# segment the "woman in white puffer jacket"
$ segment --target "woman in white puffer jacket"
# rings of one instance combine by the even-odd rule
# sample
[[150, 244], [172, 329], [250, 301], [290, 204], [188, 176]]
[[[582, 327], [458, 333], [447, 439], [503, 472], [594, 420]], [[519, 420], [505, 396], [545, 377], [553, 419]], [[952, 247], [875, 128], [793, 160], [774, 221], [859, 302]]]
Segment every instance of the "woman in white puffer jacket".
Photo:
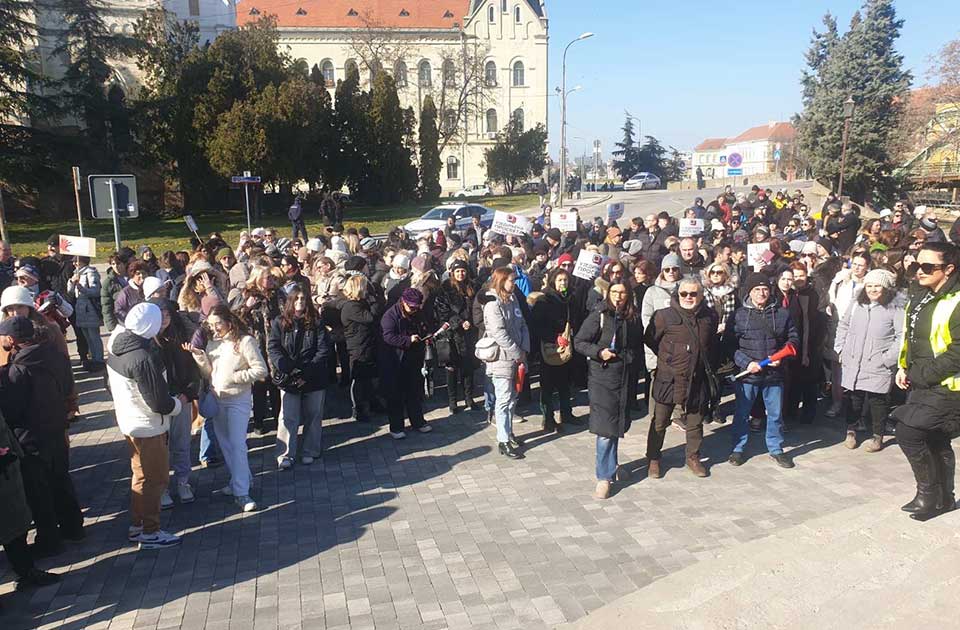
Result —
[[245, 512], [253, 511], [258, 507], [250, 497], [251, 474], [248, 459], [246, 437], [253, 402], [251, 385], [268, 377], [267, 365], [259, 350], [256, 340], [245, 332], [242, 322], [223, 303], [212, 309], [205, 322], [212, 335], [203, 350], [185, 343], [186, 348], [190, 350], [205, 376], [210, 380], [211, 387], [218, 399], [218, 412], [213, 425], [223, 456], [231, 475], [230, 484], [220, 490], [221, 494], [232, 496], [239, 507]]

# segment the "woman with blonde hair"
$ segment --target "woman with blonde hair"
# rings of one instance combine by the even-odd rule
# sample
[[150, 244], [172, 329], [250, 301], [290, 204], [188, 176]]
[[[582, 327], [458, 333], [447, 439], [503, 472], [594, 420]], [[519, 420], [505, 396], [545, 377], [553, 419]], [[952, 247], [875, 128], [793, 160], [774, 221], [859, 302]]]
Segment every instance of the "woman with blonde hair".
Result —
[[209, 312], [217, 305], [225, 301], [224, 295], [217, 287], [212, 275], [213, 267], [208, 262], [199, 261], [192, 264], [187, 273], [183, 286], [178, 295], [178, 305], [181, 311], [199, 314], [198, 321], [204, 319]]

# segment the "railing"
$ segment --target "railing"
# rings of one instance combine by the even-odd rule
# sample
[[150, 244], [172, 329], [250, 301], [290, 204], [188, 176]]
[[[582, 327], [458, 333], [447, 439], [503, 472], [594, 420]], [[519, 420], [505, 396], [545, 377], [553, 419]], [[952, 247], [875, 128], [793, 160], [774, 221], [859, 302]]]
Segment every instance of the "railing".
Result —
[[924, 182], [947, 182], [960, 181], [960, 161], [955, 161], [946, 160], [939, 162], [919, 162], [903, 170], [902, 172], [908, 180]]

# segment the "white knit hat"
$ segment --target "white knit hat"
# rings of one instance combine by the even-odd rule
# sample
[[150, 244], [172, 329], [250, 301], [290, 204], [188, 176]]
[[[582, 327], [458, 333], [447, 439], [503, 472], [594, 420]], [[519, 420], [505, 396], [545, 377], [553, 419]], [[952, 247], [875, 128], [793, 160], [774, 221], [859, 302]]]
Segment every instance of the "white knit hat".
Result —
[[315, 237], [308, 240], [306, 244], [307, 249], [315, 253], [321, 252], [324, 249], [322, 240]]
[[162, 323], [162, 314], [160, 308], [154, 304], [147, 302], [141, 302], [133, 307], [127, 315], [124, 321], [124, 328], [130, 332], [146, 339], [152, 339], [159, 333]]
[[893, 273], [885, 269], [878, 269], [880, 268], [869, 271], [864, 277], [863, 284], [876, 284], [887, 289], [892, 289], [895, 287], [896, 277]]
[[3, 290], [0, 296], [0, 311], [10, 306], [19, 305], [35, 308], [35, 304], [31, 293], [28, 288], [17, 286], [11, 286]]
[[392, 267], [399, 267], [404, 269], [409, 270], [411, 265], [411, 260], [409, 256], [404, 253], [399, 253], [394, 256], [392, 263]]
[[154, 276], [149, 276], [143, 280], [142, 287], [145, 300], [149, 300], [160, 289], [164, 286], [164, 282]]

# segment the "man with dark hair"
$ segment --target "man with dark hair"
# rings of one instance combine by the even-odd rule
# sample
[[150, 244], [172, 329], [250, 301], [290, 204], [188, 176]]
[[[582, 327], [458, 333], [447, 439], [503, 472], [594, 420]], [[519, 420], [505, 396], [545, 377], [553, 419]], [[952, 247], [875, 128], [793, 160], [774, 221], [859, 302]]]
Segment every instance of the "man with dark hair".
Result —
[[917, 493], [913, 500], [901, 508], [917, 520], [923, 521], [954, 509], [955, 456], [950, 441], [960, 435], [960, 273], [960, 254], [956, 245], [944, 243], [927, 243], [917, 255], [917, 285], [911, 293], [906, 310], [904, 337], [896, 380], [897, 386], [908, 391], [906, 404], [899, 407], [892, 414], [898, 421], [897, 440], [912, 469], [917, 485]]

